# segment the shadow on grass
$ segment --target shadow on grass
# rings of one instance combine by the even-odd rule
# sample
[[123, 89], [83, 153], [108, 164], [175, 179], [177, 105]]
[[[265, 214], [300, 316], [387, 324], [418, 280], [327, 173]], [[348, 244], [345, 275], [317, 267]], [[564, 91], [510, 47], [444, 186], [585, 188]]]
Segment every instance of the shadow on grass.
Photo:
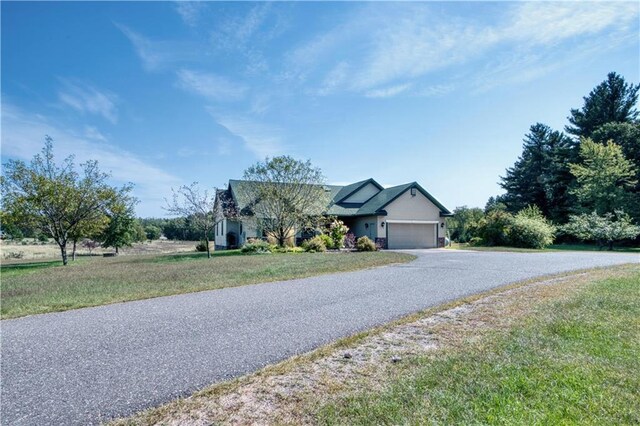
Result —
[[24, 271], [29, 270], [40, 269], [57, 266], [62, 266], [62, 260], [48, 260], [46, 261], [41, 261], [27, 262], [8, 264], [3, 264], [0, 266], [0, 270], [2, 273]]
[[[149, 261], [156, 263], [178, 262], [202, 259], [208, 258], [206, 252], [191, 252], [189, 253], [182, 253], [158, 256]], [[242, 255], [243, 253], [239, 250], [227, 250], [215, 251], [211, 253], [212, 258]]]

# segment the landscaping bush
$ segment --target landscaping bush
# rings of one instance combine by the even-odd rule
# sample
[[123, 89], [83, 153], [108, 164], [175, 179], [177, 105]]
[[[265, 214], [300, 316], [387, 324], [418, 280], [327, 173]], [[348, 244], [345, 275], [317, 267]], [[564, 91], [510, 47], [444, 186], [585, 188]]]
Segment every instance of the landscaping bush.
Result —
[[344, 246], [344, 242], [345, 236], [350, 229], [346, 226], [345, 226], [343, 222], [339, 220], [333, 220], [329, 227], [329, 235], [332, 241], [331, 247], [336, 249], [340, 249]]
[[320, 238], [322, 241], [325, 247], [325, 249], [332, 249], [336, 248], [334, 245], [334, 240], [328, 235], [324, 234], [320, 234], [319, 236], [313, 238]]
[[250, 239], [247, 243], [242, 246], [241, 251], [243, 253], [253, 253], [257, 254], [266, 253], [270, 253], [274, 252], [277, 248], [277, 246], [270, 244], [266, 241], [258, 239]]
[[354, 249], [356, 245], [356, 239], [354, 234], [352, 233], [348, 233], [345, 235], [344, 242], [344, 247], [348, 249]]
[[610, 251], [613, 249], [614, 242], [626, 239], [632, 239], [640, 235], [640, 226], [634, 225], [630, 217], [622, 211], [616, 211], [615, 214], [608, 213], [600, 217], [595, 211], [590, 214], [572, 215], [569, 218], [569, 222], [561, 228], [562, 232], [575, 237], [583, 241], [595, 241], [601, 249], [607, 245]]
[[356, 243], [356, 247], [358, 251], [376, 251], [376, 246], [374, 242], [366, 236], [365, 236], [358, 238]]
[[541, 249], [552, 244], [554, 239], [555, 229], [541, 214], [537, 215], [531, 215], [524, 211], [519, 213], [513, 218], [509, 237], [510, 245], [516, 247]]
[[483, 244], [489, 246], [508, 246], [510, 243], [511, 228], [513, 223], [514, 217], [510, 214], [501, 210], [492, 210], [474, 226], [473, 234], [477, 237], [481, 239]]
[[287, 246], [283, 247], [277, 247], [274, 252], [281, 253], [300, 253], [306, 251], [301, 247], [292, 247]]
[[207, 245], [206, 241], [202, 240], [196, 245], [196, 251], [201, 252], [206, 252], [207, 250]]
[[325, 235], [320, 235], [305, 241], [302, 246], [305, 251], [310, 252], [325, 252], [327, 249], [324, 238], [321, 237], [328, 237]]

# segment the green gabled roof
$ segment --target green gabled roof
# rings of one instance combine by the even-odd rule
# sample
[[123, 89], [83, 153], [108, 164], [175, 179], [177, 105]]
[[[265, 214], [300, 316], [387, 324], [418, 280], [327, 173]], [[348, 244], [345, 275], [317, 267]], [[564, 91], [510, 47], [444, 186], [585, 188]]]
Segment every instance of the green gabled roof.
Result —
[[349, 196], [353, 194], [363, 187], [370, 183], [371, 183], [377, 187], [381, 190], [384, 188], [373, 179], [370, 178], [365, 180], [341, 187], [337, 194], [332, 198], [332, 203], [338, 203], [349, 197]]
[[377, 194], [364, 204], [358, 211], [357, 215], [375, 215], [387, 205], [396, 198], [412, 186], [413, 183], [406, 184], [384, 189]]
[[[325, 190], [329, 192], [330, 202], [327, 214], [338, 216], [366, 216], [371, 215], [386, 214], [383, 209], [410, 188], [415, 188], [439, 208], [441, 212], [441, 216], [448, 216], [452, 213], [446, 208], [418, 184], [414, 182], [383, 189], [374, 179], [368, 179], [344, 186], [332, 185], [324, 185]], [[252, 182], [241, 180], [229, 180], [229, 188], [232, 197], [236, 204], [237, 211], [241, 211], [250, 205], [253, 200], [249, 200], [245, 191], [242, 189], [244, 185], [251, 185]], [[339, 203], [369, 183], [372, 183], [382, 190], [363, 204], [347, 203]]]

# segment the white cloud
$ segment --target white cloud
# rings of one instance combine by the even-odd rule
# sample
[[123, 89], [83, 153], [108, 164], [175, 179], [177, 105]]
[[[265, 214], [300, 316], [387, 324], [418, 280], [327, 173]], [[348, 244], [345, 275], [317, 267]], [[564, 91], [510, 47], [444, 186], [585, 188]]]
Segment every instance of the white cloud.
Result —
[[389, 87], [367, 91], [365, 94], [366, 97], [373, 98], [386, 98], [395, 96], [406, 91], [412, 84], [400, 84], [402, 85], [397, 85]]
[[223, 77], [218, 75], [185, 69], [182, 69], [177, 72], [178, 80], [178, 85], [184, 89], [196, 94], [209, 98], [219, 100], [238, 100], [243, 99], [247, 90], [246, 86], [233, 82]]
[[342, 86], [343, 86], [346, 81], [349, 69], [349, 64], [344, 61], [338, 63], [327, 75], [324, 80], [318, 92], [318, 94], [322, 96], [327, 95], [333, 93]]
[[218, 29], [211, 32], [211, 40], [215, 47], [226, 49], [234, 49], [243, 48], [259, 31], [265, 22], [269, 14], [271, 7], [270, 3], [263, 3], [255, 6], [244, 16], [226, 20], [221, 23]]
[[58, 98], [63, 103], [82, 113], [86, 113], [99, 115], [111, 122], [115, 124], [117, 121], [117, 109], [116, 105], [118, 98], [116, 95], [108, 91], [100, 90], [86, 84], [76, 83], [66, 80], [62, 80], [63, 85], [63, 89], [58, 92]]
[[202, 11], [205, 5], [205, 2], [195, 1], [177, 1], [176, 4], [176, 12], [180, 15], [182, 19], [185, 24], [192, 27], [196, 26], [199, 20]]
[[[494, 7], [491, 11], [492, 22], [488, 23], [475, 16], [459, 16], [446, 12], [447, 8], [437, 8], [430, 4], [419, 3], [369, 4], [349, 16], [347, 22], [338, 22], [329, 30], [300, 45], [285, 55], [286, 70], [283, 75], [293, 81], [319, 87], [313, 91], [323, 94], [333, 93], [340, 89], [363, 94], [392, 96], [394, 91], [379, 88], [399, 88], [406, 84], [424, 85], [424, 79], [432, 73], [474, 61], [481, 67], [500, 53], [504, 61], [513, 63], [512, 72], [527, 74], [526, 80], [540, 77], [556, 68], [544, 61], [550, 58], [548, 52], [562, 50], [564, 56], [581, 55], [571, 46], [577, 42], [582, 43], [582, 48], [633, 41], [637, 43], [638, 4], [633, 2], [517, 2], [504, 4], [499, 8], [478, 3], [478, 7]], [[350, 68], [340, 67], [346, 56], [349, 60]], [[525, 68], [517, 68], [518, 62]], [[327, 70], [322, 78], [322, 69]]]
[[455, 86], [452, 84], [438, 84], [436, 85], [430, 85], [417, 90], [414, 94], [418, 96], [431, 97], [435, 97], [442, 96], [455, 90]]
[[257, 158], [262, 159], [283, 153], [286, 148], [283, 143], [283, 139], [278, 129], [255, 121], [246, 117], [225, 115], [215, 113], [212, 109], [208, 110], [217, 123], [243, 142], [244, 148], [256, 156]]
[[170, 193], [170, 188], [181, 185], [182, 181], [158, 167], [148, 163], [131, 153], [109, 144], [107, 140], [95, 140], [97, 130], [90, 128], [79, 131], [61, 128], [44, 117], [28, 113], [12, 105], [2, 103], [2, 144], [3, 156], [29, 161], [43, 148], [45, 134], [54, 138], [54, 152], [58, 161], [73, 154], [77, 164], [90, 160], [98, 160], [102, 171], [111, 172], [114, 182], [121, 183], [131, 182], [135, 184], [134, 193], [142, 202], [136, 207], [139, 215], [155, 215], [164, 202], [163, 197]]
[[107, 142], [107, 139], [96, 127], [92, 126], [85, 126], [84, 131], [84, 137], [88, 138], [89, 139], [101, 142]]
[[202, 55], [202, 51], [195, 45], [191, 43], [178, 41], [158, 41], [152, 40], [140, 34], [121, 24], [113, 23], [129, 40], [132, 44], [145, 69], [149, 71], [156, 71], [181, 62], [198, 60]]

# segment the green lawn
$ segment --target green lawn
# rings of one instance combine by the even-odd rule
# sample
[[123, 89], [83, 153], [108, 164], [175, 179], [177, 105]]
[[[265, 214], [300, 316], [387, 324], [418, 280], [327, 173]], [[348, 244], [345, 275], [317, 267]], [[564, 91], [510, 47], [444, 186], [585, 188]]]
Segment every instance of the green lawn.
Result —
[[335, 272], [349, 271], [413, 260], [414, 256], [389, 252], [351, 253], [298, 253], [255, 255], [242, 255], [235, 251], [219, 251], [211, 259], [207, 259], [205, 254], [195, 254], [122, 256], [114, 258], [83, 258], [65, 267], [56, 261], [21, 263], [1, 266], [1, 318], [13, 318], [31, 314], [51, 312], [168, 295], [216, 289], [270, 281], [291, 279]]
[[319, 424], [503, 424], [518, 425], [541, 424], [609, 425], [640, 424], [640, 293], [640, 270], [636, 270], [625, 276], [611, 274], [611, 278], [591, 282], [566, 298], [543, 304], [534, 315], [505, 332], [492, 334], [476, 342], [432, 356], [419, 356], [407, 361], [376, 390], [364, 389], [324, 403], [315, 414]]
[[[567, 251], [593, 251], [612, 252], [605, 249], [601, 250], [596, 245], [584, 244], [555, 244], [543, 249], [531, 249], [500, 246], [471, 246], [466, 243], [457, 243], [453, 242], [450, 249], [463, 250], [488, 251], [522, 252], [544, 252]], [[640, 253], [640, 247], [622, 247], [614, 246], [613, 252], [623, 252]]]

